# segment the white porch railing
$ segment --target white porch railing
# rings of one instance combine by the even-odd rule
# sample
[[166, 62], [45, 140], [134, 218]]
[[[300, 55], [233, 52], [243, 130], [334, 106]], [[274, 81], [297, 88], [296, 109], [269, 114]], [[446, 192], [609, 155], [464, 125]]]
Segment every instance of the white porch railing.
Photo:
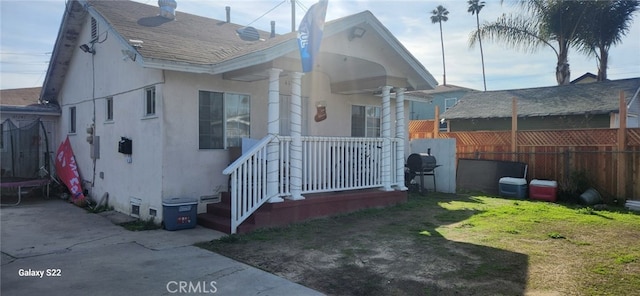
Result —
[[242, 155], [228, 167], [222, 173], [230, 176], [230, 186], [229, 190], [231, 198], [231, 233], [235, 233], [238, 226], [271, 197], [267, 195], [267, 145], [272, 141], [278, 139], [274, 136], [268, 135], [251, 148], [251, 149]]
[[[404, 163], [398, 164], [396, 160], [396, 144], [403, 139], [390, 138], [390, 167], [384, 168], [382, 158], [382, 152], [385, 139], [379, 138], [326, 137], [302, 137], [302, 194], [384, 187], [383, 171], [387, 169], [390, 176], [389, 182], [392, 186], [397, 184], [396, 165], [404, 167]], [[290, 166], [291, 160], [290, 149], [292, 138], [284, 136], [277, 137], [269, 135], [262, 140], [223, 171], [227, 175], [231, 175], [230, 190], [231, 198], [231, 232], [235, 233], [237, 227], [265, 202], [275, 196], [267, 196], [267, 147], [270, 142], [275, 141], [279, 143], [278, 167], [278, 189], [276, 196], [284, 197], [291, 196], [290, 184], [291, 170]]]
[[[383, 187], [382, 170], [383, 172], [382, 149], [385, 140], [381, 138], [326, 137], [302, 137], [302, 194]], [[292, 138], [280, 136], [280, 167], [279, 196], [290, 196], [290, 191], [288, 179], [291, 173], [288, 164], [290, 160], [289, 150]], [[395, 184], [395, 153], [396, 139], [391, 140], [391, 184]]]

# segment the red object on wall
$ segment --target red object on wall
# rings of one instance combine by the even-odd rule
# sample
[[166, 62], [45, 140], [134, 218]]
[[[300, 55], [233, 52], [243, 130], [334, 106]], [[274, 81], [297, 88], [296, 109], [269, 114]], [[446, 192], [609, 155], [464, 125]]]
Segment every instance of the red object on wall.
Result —
[[61, 181], [65, 184], [71, 193], [71, 198], [74, 203], [79, 204], [83, 203], [85, 199], [81, 185], [80, 178], [72, 148], [67, 137], [59, 147], [56, 154], [55, 163], [56, 172]]
[[557, 198], [557, 181], [539, 180], [535, 179], [530, 182], [529, 187], [529, 191], [530, 189], [529, 195], [530, 199], [541, 200], [555, 202]]

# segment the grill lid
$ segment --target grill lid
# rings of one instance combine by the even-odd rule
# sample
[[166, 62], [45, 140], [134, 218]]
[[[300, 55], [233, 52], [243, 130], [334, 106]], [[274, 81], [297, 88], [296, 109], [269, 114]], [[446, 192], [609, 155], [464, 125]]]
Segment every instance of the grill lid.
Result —
[[438, 167], [435, 157], [427, 153], [414, 153], [408, 156], [407, 162], [407, 166], [411, 171], [418, 172], [427, 172], [431, 171], [437, 167]]

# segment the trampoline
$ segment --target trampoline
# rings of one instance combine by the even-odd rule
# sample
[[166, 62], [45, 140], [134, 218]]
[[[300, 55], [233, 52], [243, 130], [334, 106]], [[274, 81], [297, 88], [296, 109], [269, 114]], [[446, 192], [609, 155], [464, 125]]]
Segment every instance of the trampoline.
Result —
[[22, 197], [22, 190], [26, 188], [42, 187], [45, 197], [48, 198], [50, 189], [50, 178], [31, 179], [23, 178], [11, 178], [2, 178], [2, 181], [0, 183], [0, 187], [6, 189], [16, 189], [18, 198], [16, 202], [12, 204], [2, 203], [1, 206], [14, 206], [20, 204]]
[[2, 123], [2, 129], [0, 150], [1, 164], [0, 187], [3, 199], [7, 194], [17, 193], [17, 201], [14, 203], [1, 203], [2, 206], [14, 206], [20, 204], [24, 190], [38, 187], [42, 188], [44, 197], [48, 198], [52, 179], [49, 172], [50, 158], [49, 145], [45, 128], [41, 120], [37, 119], [33, 122], [20, 127], [16, 126], [9, 118]]

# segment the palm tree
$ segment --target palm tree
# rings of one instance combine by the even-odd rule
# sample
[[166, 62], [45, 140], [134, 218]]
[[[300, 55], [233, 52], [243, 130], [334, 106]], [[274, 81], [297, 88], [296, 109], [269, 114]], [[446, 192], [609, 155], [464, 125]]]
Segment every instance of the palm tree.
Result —
[[449, 12], [446, 8], [441, 5], [438, 5], [437, 8], [432, 11], [431, 21], [433, 24], [438, 23], [440, 28], [442, 54], [443, 64], [443, 85], [446, 85], [446, 74], [445, 61], [444, 48], [442, 28], [442, 22], [446, 22], [448, 20], [448, 16]]
[[468, 10], [471, 14], [476, 16], [478, 36], [478, 40], [481, 54], [482, 70], [483, 77], [484, 91], [486, 91], [486, 83], [485, 70], [483, 52], [481, 37], [479, 34], [479, 28], [480, 30], [479, 21], [479, 14], [481, 10], [485, 5], [485, 1], [473, 0], [468, 0], [467, 4], [469, 4]]
[[640, 1], [632, 0], [616, 0], [612, 1], [596, 1], [585, 3], [590, 6], [588, 18], [590, 21], [585, 23], [584, 29], [578, 33], [578, 45], [579, 50], [589, 55], [595, 55], [598, 67], [597, 81], [602, 81], [607, 80], [608, 55], [611, 46], [620, 43], [623, 37], [628, 33], [633, 13], [637, 10], [640, 5]]
[[480, 29], [470, 34], [469, 41], [470, 48], [474, 46], [477, 39], [481, 37], [505, 42], [516, 49], [532, 52], [542, 47], [547, 46], [553, 50], [557, 57], [556, 72], [556, 80], [559, 85], [570, 84], [570, 70], [568, 60], [569, 49], [577, 39], [577, 33], [581, 26], [587, 21], [586, 16], [588, 5], [584, 5], [583, 1], [543, 0], [528, 0], [520, 3], [530, 15], [504, 15], [492, 23], [485, 23]]

